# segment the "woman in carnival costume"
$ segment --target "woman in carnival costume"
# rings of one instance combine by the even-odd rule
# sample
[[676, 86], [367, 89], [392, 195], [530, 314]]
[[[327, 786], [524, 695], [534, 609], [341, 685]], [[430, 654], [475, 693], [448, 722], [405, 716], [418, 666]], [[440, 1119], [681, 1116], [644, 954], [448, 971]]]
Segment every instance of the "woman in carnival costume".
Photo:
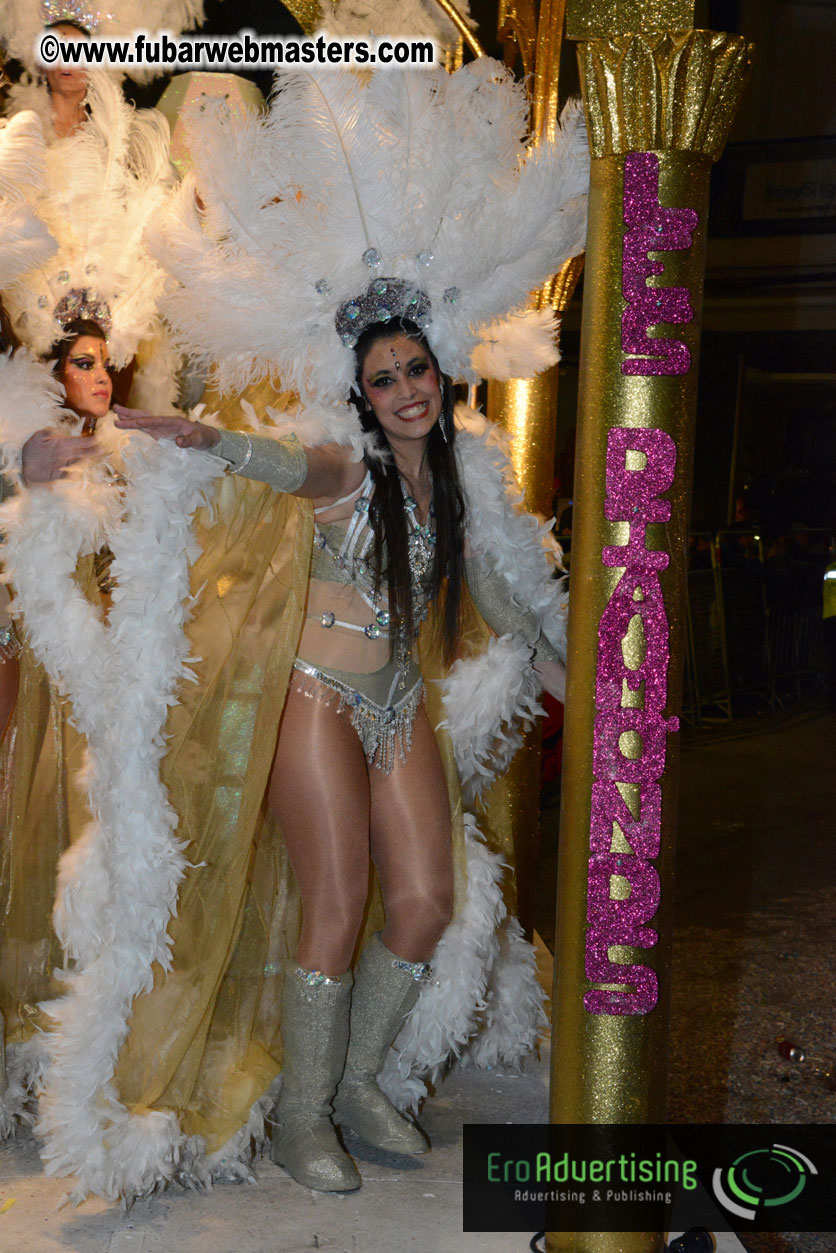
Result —
[[[62, 474], [67, 466], [92, 453], [95, 442], [88, 437], [94, 433], [98, 418], [109, 411], [112, 389], [104, 330], [95, 321], [78, 319], [68, 325], [65, 338], [56, 345], [54, 374], [63, 386], [67, 406], [73, 416], [82, 419], [81, 432], [88, 441], [56, 439], [52, 431], [42, 431], [23, 446], [22, 465], [24, 481], [29, 485], [41, 481], [51, 481]], [[19, 678], [17, 660], [21, 645], [7, 608], [8, 592], [3, 586], [0, 614], [0, 661], [15, 667], [9, 677], [0, 669], [0, 742], [14, 707]], [[0, 305], [0, 325], [6, 321], [5, 312]], [[11, 334], [7, 332], [9, 342], [2, 347], [11, 349]], [[8, 494], [8, 485], [4, 479], [3, 495]]]
[[[108, 309], [113, 322], [110, 344], [112, 359], [118, 371], [117, 393], [140, 405], [170, 405], [176, 401], [179, 362], [155, 313], [160, 288], [151, 280], [148, 258], [144, 258], [146, 272], [140, 280], [137, 270], [145, 221], [157, 210], [176, 180], [169, 159], [170, 132], [164, 117], [156, 109], [136, 109], [123, 98], [121, 71], [41, 64], [37, 58], [38, 37], [49, 32], [69, 43], [95, 36], [129, 37], [137, 29], [185, 30], [203, 20], [203, 0], [114, 0], [103, 9], [84, 0], [0, 0], [0, 38], [11, 56], [22, 62], [24, 72], [8, 93], [7, 112], [32, 111], [39, 117], [46, 143], [43, 181], [30, 205], [60, 243], [53, 264], [28, 272], [6, 299], [16, 337], [40, 357], [48, 353], [60, 328], [53, 313], [69, 296]], [[131, 75], [140, 81], [154, 75], [145, 68], [131, 67]]]
[[[66, 43], [88, 39], [92, 36], [130, 37], [137, 29], [181, 32], [200, 24], [204, 18], [203, 0], [111, 0], [104, 9], [83, 0], [0, 0], [0, 37], [8, 56], [22, 64], [23, 71], [8, 93], [8, 112], [33, 111], [40, 117], [48, 143], [52, 144], [77, 132], [90, 118], [94, 104], [87, 96], [87, 75], [83, 68], [57, 62], [46, 66], [38, 57], [38, 38], [48, 31]], [[155, 75], [155, 71], [131, 65], [127, 70], [132, 78], [142, 82]], [[108, 74], [117, 85], [125, 69]]]
[[[531, 951], [502, 898], [502, 864], [508, 848], [494, 780], [520, 742], [512, 723], [535, 712], [540, 669], [558, 682], [563, 610], [539, 523], [519, 512], [502, 439], [475, 413], [453, 410], [451, 380], [553, 362], [553, 325], [541, 315], [506, 315], [583, 243], [586, 152], [576, 110], [556, 143], [524, 160], [525, 100], [496, 63], [481, 63], [451, 76], [441, 73], [283, 75], [268, 119], [206, 129], [193, 140], [201, 211], [190, 179], [155, 248], [180, 285], [167, 310], [184, 346], [215, 366], [219, 386], [245, 395], [222, 410], [222, 423], [126, 418], [180, 442], [137, 440], [208, 475], [226, 467], [212, 504], [196, 515], [187, 648], [134, 635], [134, 649], [163, 665], [191, 657], [197, 684], [182, 689], [168, 719], [161, 777], [180, 823], [175, 836], [168, 809], [138, 825], [130, 811], [135, 761], [108, 748], [126, 732], [127, 691], [99, 713], [91, 765], [103, 788], [90, 798], [96, 821], [62, 865], [58, 915], [74, 965], [53, 1016], [40, 1125], [49, 1170], [78, 1177], [75, 1194], [138, 1195], [173, 1177], [192, 1183], [245, 1173], [283, 1076], [272, 1155], [308, 1186], [344, 1190], [360, 1180], [336, 1138], [331, 1117], [382, 1145], [420, 1152], [424, 1137], [396, 1111], [415, 1106], [453, 1053], [485, 1065], [516, 1062], [533, 1047], [542, 1019]], [[97, 684], [76, 640], [60, 659], [77, 708]], [[292, 403], [272, 391], [271, 374], [296, 391]], [[133, 711], [155, 703], [138, 678]], [[368, 901], [369, 838], [377, 865]]]
[[[3, 347], [23, 346], [46, 358], [70, 321], [88, 313], [110, 335], [113, 364], [125, 372], [125, 395], [143, 342], [155, 339], [160, 353], [137, 369], [132, 394], [139, 403], [166, 403], [174, 399], [177, 359], [163, 344], [157, 310], [163, 275], [145, 250], [141, 239], [146, 222], [160, 209], [174, 182], [168, 159], [168, 132], [163, 117], [151, 111], [137, 112], [123, 100], [118, 83], [110, 75], [55, 68], [41, 82], [27, 74], [9, 93], [9, 119], [0, 133], [0, 216], [4, 223], [0, 261], [0, 297], [4, 310]], [[0, 34], [11, 52], [31, 68], [35, 38], [44, 21], [66, 38], [83, 38], [99, 18], [88, 6], [0, 0]], [[4, 611], [0, 608], [0, 657], [18, 647]], [[20, 452], [9, 401], [5, 438], [12, 458]], [[11, 389], [24, 368], [23, 357], [5, 379]], [[41, 717], [30, 714], [30, 726], [57, 720], [44, 709]], [[12, 666], [0, 673], [10, 691]], [[46, 791], [61, 797], [66, 790], [57, 784]], [[0, 499], [10, 488], [0, 481]], [[26, 234], [19, 224], [25, 219], [30, 225]], [[38, 387], [24, 391], [34, 398]], [[0, 726], [4, 702], [0, 695]]]
[[[163, 273], [141, 245], [147, 217], [158, 210], [171, 187], [164, 122], [147, 118], [138, 120], [110, 81], [98, 77], [88, 85], [93, 106], [89, 122], [68, 138], [47, 145], [40, 120], [32, 112], [17, 112], [0, 131], [0, 217], [4, 226], [0, 248], [0, 297], [8, 312], [7, 337], [16, 354], [0, 357], [0, 496], [19, 491], [22, 445], [36, 430], [55, 426], [55, 451], [71, 429], [61, 405], [63, 381], [35, 357], [48, 357], [69, 323], [81, 317], [93, 320], [110, 339], [110, 360], [123, 367], [133, 359], [142, 340], [154, 334]], [[65, 960], [50, 923], [58, 860], [86, 819], [83, 802], [67, 781], [83, 764], [85, 745], [68, 717], [69, 708], [31, 647], [25, 625], [2, 624], [16, 657], [1, 664], [7, 706], [15, 686], [16, 705], [0, 750], [0, 828], [3, 843], [0, 894], [0, 995], [12, 1049], [10, 1067], [13, 1081], [0, 1111], [0, 1131], [10, 1129], [40, 1071], [42, 1052], [37, 1045], [38, 1002], [56, 989], [50, 973]], [[90, 575], [92, 556], [81, 559], [77, 575], [98, 607], [100, 595]], [[167, 381], [149, 395], [171, 396]]]

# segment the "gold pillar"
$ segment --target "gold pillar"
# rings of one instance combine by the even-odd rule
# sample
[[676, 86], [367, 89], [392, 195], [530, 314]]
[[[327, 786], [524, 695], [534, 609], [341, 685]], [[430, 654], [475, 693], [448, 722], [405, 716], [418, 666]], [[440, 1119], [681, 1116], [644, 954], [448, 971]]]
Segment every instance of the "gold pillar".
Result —
[[529, 379], [502, 381], [491, 380], [488, 384], [488, 414], [491, 420], [499, 424], [511, 437], [511, 460], [516, 477], [524, 491], [526, 509], [551, 517], [555, 451], [555, 418], [557, 399], [557, 365]]
[[[549, 518], [552, 511], [558, 371], [556, 365], [532, 378], [488, 383], [487, 416], [510, 433], [512, 466], [524, 492], [526, 508]], [[558, 74], [566, 0], [542, 0], [536, 21], [533, 0], [502, 0], [499, 12], [499, 34], [511, 57], [518, 53], [533, 86], [530, 103], [533, 143], [554, 138], [558, 113]], [[524, 736], [524, 744], [508, 771], [508, 784], [512, 800], [511, 817], [515, 855], [516, 911], [528, 936], [533, 932], [539, 841], [539, 812], [541, 728], [539, 724]], [[560, 316], [566, 309], [583, 267], [583, 257], [572, 258], [543, 288], [531, 295], [531, 308], [553, 307]]]
[[[742, 37], [690, 29], [694, 6], [681, 0], [570, 0], [568, 34], [581, 40], [579, 58], [592, 155], [574, 498], [568, 682], [564, 744], [553, 1019], [551, 1122], [564, 1124], [665, 1122], [673, 861], [678, 775], [677, 717], [681, 707], [690, 490], [710, 164], [720, 154], [745, 84], [751, 51]], [[662, 1232], [547, 1233], [548, 1253], [658, 1253]]]
[[[557, 394], [557, 366], [529, 379], [488, 382], [487, 409], [489, 418], [507, 431], [511, 438], [511, 461], [517, 479], [523, 489], [527, 509], [550, 517], [554, 459], [554, 418]], [[537, 889], [537, 871], [540, 849], [540, 795], [542, 728], [536, 723], [523, 736], [523, 743], [510, 764], [506, 777], [509, 802], [509, 817], [514, 854], [513, 895], [507, 899], [508, 906], [516, 915], [528, 939], [534, 932]]]
[[[505, 429], [511, 437], [511, 460], [515, 474], [524, 492], [526, 509], [547, 517], [552, 516], [558, 369], [556, 365], [531, 378], [489, 382], [487, 408], [490, 419]], [[542, 727], [537, 723], [524, 737], [523, 745], [511, 764], [507, 777], [511, 806], [511, 822], [514, 853], [516, 913], [529, 939], [534, 930], [540, 835], [539, 817]], [[550, 304], [561, 314], [568, 304], [582, 270], [584, 259], [582, 255], [571, 259], [531, 300], [533, 308]]]

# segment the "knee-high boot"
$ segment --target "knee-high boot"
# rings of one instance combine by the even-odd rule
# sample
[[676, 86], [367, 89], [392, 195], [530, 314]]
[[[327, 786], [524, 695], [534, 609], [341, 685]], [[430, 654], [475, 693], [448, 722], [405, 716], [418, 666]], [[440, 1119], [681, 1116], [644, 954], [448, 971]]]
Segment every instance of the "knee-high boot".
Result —
[[345, 1069], [334, 1103], [334, 1120], [351, 1128], [369, 1143], [393, 1152], [420, 1153], [427, 1151], [427, 1143], [416, 1125], [401, 1115], [378, 1087], [376, 1077], [382, 1067], [389, 1047], [407, 1014], [414, 1005], [420, 990], [420, 981], [430, 969], [425, 963], [406, 963], [395, 957], [375, 934], [365, 949], [358, 964], [352, 1001], [349, 1045]]
[[334, 1095], [345, 1065], [352, 980], [351, 972], [332, 979], [296, 966], [286, 975], [282, 1001], [282, 1033], [284, 1049], [283, 1077], [271, 1147], [271, 1160], [282, 1166], [303, 1186], [322, 1191], [351, 1191], [362, 1185], [358, 1171], [339, 1143], [331, 1117]]

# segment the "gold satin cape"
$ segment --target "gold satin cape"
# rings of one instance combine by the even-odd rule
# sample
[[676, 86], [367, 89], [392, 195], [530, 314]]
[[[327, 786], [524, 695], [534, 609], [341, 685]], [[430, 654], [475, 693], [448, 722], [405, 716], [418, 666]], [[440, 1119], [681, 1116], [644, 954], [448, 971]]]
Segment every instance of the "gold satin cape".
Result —
[[[121, 1102], [136, 1113], [158, 1108], [177, 1110], [184, 1133], [202, 1136], [211, 1155], [246, 1124], [251, 1109], [282, 1068], [280, 1009], [283, 974], [297, 946], [301, 909], [297, 886], [276, 825], [265, 810], [264, 799], [289, 677], [302, 625], [313, 536], [312, 503], [230, 474], [220, 480], [212, 508], [198, 510], [193, 528], [202, 553], [192, 568], [193, 616], [188, 628], [196, 683], [184, 683], [167, 725], [169, 748], [162, 772], [190, 864], [169, 929], [173, 966], [167, 974], [156, 966], [153, 990], [135, 999], [128, 1035], [117, 1061], [115, 1084]], [[17, 722], [26, 726], [24, 744], [7, 736], [6, 765], [11, 761], [12, 836], [3, 843], [12, 866], [10, 898], [1, 933], [0, 995], [13, 1043], [31, 1034], [37, 1000], [56, 993], [48, 972], [61, 955], [49, 923], [58, 856], [83, 825], [83, 806], [67, 794], [63, 769], [80, 763], [82, 747], [37, 663], [24, 651]], [[466, 881], [462, 803], [449, 738], [438, 734], [450, 794], [455, 872], [455, 909], [463, 903]], [[430, 722], [436, 727], [444, 716], [436, 679], [444, 673], [429, 621], [420, 644]], [[492, 804], [489, 844], [511, 862], [513, 853], [506, 803]], [[463, 645], [465, 653], [485, 646], [489, 632], [470, 606]], [[368, 934], [384, 925], [379, 887], [375, 877], [360, 948]], [[267, 383], [247, 393], [257, 410], [281, 404]], [[240, 426], [238, 399], [220, 410], [223, 425]], [[493, 791], [504, 802], [502, 780]]]

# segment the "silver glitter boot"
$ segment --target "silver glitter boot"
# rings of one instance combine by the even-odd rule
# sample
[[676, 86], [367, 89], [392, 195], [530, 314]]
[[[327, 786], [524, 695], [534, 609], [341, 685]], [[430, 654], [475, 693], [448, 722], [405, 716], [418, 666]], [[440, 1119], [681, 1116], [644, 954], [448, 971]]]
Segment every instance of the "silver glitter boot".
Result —
[[333, 1097], [345, 1064], [352, 980], [351, 971], [334, 979], [296, 967], [286, 974], [282, 1002], [282, 1031], [284, 1050], [283, 1082], [276, 1110], [276, 1124], [272, 1135], [271, 1160], [282, 1166], [302, 1185], [315, 1190], [342, 1192], [359, 1188], [362, 1181], [352, 1161], [340, 1145], [331, 1118]]
[[382, 1092], [376, 1081], [391, 1043], [418, 996], [422, 980], [428, 976], [430, 966], [425, 963], [407, 963], [396, 958], [375, 934], [365, 949], [358, 964], [352, 1001], [350, 1038], [345, 1070], [334, 1101], [334, 1116], [336, 1121], [349, 1127], [369, 1143], [388, 1151], [415, 1154], [426, 1152], [428, 1145], [417, 1126], [399, 1113]]

